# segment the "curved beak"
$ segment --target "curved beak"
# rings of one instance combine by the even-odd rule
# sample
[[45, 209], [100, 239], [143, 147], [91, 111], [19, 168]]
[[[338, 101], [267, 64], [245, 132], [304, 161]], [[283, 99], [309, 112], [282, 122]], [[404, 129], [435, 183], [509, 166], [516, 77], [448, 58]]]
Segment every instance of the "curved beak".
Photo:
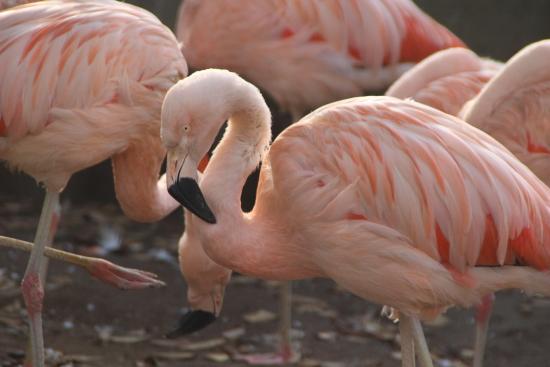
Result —
[[209, 208], [197, 182], [197, 164], [188, 154], [180, 155], [172, 151], [168, 151], [168, 191], [172, 197], [188, 210], [206, 222], [212, 224], [216, 224], [216, 219], [210, 208]]
[[216, 318], [215, 314], [210, 312], [199, 310], [189, 310], [180, 317], [177, 328], [166, 335], [167, 338], [174, 338], [186, 335], [202, 329], [214, 322]]

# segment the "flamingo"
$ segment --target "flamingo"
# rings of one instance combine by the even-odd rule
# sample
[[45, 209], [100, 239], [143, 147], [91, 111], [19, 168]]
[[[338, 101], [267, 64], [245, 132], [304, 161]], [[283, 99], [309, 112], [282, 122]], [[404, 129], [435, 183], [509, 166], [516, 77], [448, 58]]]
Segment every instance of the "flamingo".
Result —
[[[344, 288], [364, 299], [399, 309], [404, 367], [414, 365], [415, 347], [424, 366], [432, 365], [419, 320], [432, 318], [451, 305], [467, 307], [476, 304], [486, 295], [502, 289], [516, 288], [549, 296], [550, 234], [550, 189], [493, 138], [459, 119], [419, 103], [388, 97], [361, 97], [333, 103], [318, 109], [284, 131], [270, 147], [270, 112], [258, 89], [232, 72], [211, 69], [195, 73], [173, 86], [166, 95], [161, 112], [161, 137], [168, 154], [167, 170], [169, 191], [192, 214], [190, 223], [197, 232], [206, 255], [223, 267], [264, 279], [287, 280], [321, 277], [331, 278]], [[256, 204], [250, 213], [243, 213], [240, 206], [240, 195], [246, 177], [262, 162]], [[228, 125], [224, 137], [216, 148], [199, 186], [196, 172], [198, 160], [208, 151], [218, 130], [227, 119]]]
[[[423, 12], [411, 0], [344, 0], [314, 1], [273, 0], [267, 1], [243, 0], [224, 3], [213, 1], [185, 0], [180, 7], [175, 33], [182, 42], [185, 57], [192, 69], [225, 68], [237, 72], [272, 95], [280, 107], [290, 112], [294, 122], [311, 109], [336, 100], [384, 90], [407, 69], [433, 52], [450, 47], [464, 46], [462, 41]], [[290, 283], [283, 283], [281, 289], [281, 345], [279, 354], [289, 356], [290, 340]], [[273, 358], [268, 357], [268, 363], [275, 362]]]
[[[457, 116], [462, 116], [464, 120], [486, 132], [503, 144], [508, 149], [546, 184], [550, 184], [550, 162], [547, 157], [550, 152], [550, 140], [547, 136], [549, 109], [546, 104], [550, 93], [550, 74], [545, 63], [550, 55], [550, 40], [544, 40], [528, 46], [519, 52], [505, 64], [482, 59], [469, 50], [463, 49], [450, 49], [439, 52], [427, 58], [406, 73], [388, 90], [387, 95], [403, 98], [410, 97], [416, 100]], [[489, 321], [493, 306], [493, 297], [489, 296], [479, 305], [476, 317], [476, 339], [473, 362], [473, 367], [482, 367]]]
[[73, 173], [112, 157], [116, 196], [126, 215], [135, 220], [156, 221], [175, 209], [178, 205], [166, 192], [165, 176], [158, 178], [165, 151], [159, 137], [161, 103], [168, 88], [187, 74], [187, 66], [175, 37], [154, 15], [140, 8], [112, 0], [90, 1], [53, 1], [40, 2], [0, 12], [0, 142], [0, 160], [32, 176], [46, 188], [46, 194], [33, 248], [22, 283], [22, 291], [29, 316], [33, 367], [44, 366], [41, 312], [44, 291], [39, 275], [45, 246], [51, 234], [53, 215], [60, 194]]
[[182, 41], [184, 54], [192, 69], [225, 68], [236, 72], [269, 93], [283, 109], [290, 111], [295, 120], [311, 109], [339, 99], [362, 95], [366, 92], [383, 91], [406, 70], [414, 64], [436, 51], [455, 46], [465, 46], [461, 40], [422, 11], [411, 0], [345, 0], [311, 1], [275, 0], [265, 1], [241, 0], [223, 4], [215, 1], [185, 0], [180, 7], [176, 28], [178, 39]]

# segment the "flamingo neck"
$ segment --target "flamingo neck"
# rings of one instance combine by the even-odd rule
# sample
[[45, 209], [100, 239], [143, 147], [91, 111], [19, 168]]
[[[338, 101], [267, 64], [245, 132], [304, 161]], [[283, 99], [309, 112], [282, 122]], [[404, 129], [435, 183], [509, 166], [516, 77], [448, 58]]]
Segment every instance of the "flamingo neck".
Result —
[[242, 216], [241, 203], [241, 195], [244, 184], [249, 175], [256, 169], [268, 149], [271, 138], [271, 114], [262, 96], [257, 88], [247, 82], [243, 82], [227, 89], [228, 101], [228, 126], [222, 139], [216, 148], [202, 178], [200, 186], [208, 203], [216, 216], [223, 217], [228, 214]]
[[[216, 148], [199, 184], [207, 202], [217, 219], [217, 224], [207, 224], [194, 216], [192, 223], [200, 228], [202, 245], [205, 251], [214, 261], [231, 269], [254, 269], [263, 257], [262, 253], [266, 250], [266, 246], [257, 246], [253, 239], [261, 237], [263, 232], [263, 226], [255, 226], [241, 208], [241, 194], [246, 179], [256, 168], [267, 151], [271, 138], [271, 114], [259, 90], [245, 81], [225, 86], [227, 106], [228, 126], [221, 141]], [[246, 252], [246, 256], [239, 256]]]

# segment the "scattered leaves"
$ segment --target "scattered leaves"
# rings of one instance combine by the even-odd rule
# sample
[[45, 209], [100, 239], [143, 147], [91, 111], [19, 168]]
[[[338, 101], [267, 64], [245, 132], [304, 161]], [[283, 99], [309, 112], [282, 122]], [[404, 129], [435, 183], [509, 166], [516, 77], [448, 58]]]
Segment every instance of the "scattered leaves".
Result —
[[246, 314], [243, 317], [246, 322], [251, 323], [261, 323], [271, 321], [275, 319], [276, 319], [276, 315], [272, 312], [264, 309], [261, 309], [254, 312]]

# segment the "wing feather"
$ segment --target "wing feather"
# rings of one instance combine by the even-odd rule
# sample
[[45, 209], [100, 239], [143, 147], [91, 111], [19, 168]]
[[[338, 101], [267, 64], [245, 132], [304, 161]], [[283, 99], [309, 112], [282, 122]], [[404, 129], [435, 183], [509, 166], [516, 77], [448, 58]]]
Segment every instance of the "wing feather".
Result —
[[[500, 265], [504, 263], [514, 241], [523, 231], [528, 230], [542, 242], [550, 240], [544, 234], [550, 219], [550, 214], [546, 205], [550, 197], [546, 186], [500, 144], [485, 133], [451, 116], [418, 103], [387, 97], [362, 97], [334, 103], [317, 110], [283, 132], [274, 142], [267, 159], [272, 190], [281, 194], [272, 196], [282, 201], [277, 204], [296, 222], [304, 218], [322, 223], [349, 218], [356, 219], [361, 218], [397, 229], [406, 236], [420, 249], [434, 258], [448, 262], [460, 270], [477, 263], [484, 245], [487, 218], [493, 220], [497, 235], [494, 255]], [[449, 246], [447, 260], [436, 235], [438, 228]], [[539, 251], [537, 256], [545, 256], [545, 263], [550, 266], [550, 258], [547, 249]], [[376, 141], [376, 149], [370, 142]]]
[[90, 2], [78, 1], [52, 1], [35, 3], [0, 13], [0, 81], [0, 118], [6, 125], [5, 135], [12, 139], [17, 139], [28, 133], [37, 133], [49, 123], [49, 114], [52, 108], [82, 109], [95, 107], [113, 102], [120, 91], [124, 77], [149, 89], [166, 90], [177, 78], [187, 74], [187, 68], [174, 36], [156, 17], [144, 10], [127, 4], [107, 0]]

